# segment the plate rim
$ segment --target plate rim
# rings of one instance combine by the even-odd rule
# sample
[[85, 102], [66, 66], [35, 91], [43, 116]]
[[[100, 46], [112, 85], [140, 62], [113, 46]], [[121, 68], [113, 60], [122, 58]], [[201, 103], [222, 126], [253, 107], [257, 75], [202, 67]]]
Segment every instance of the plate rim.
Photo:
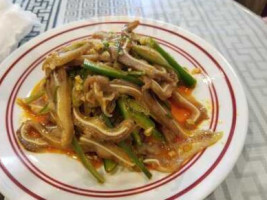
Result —
[[[234, 75], [240, 89], [239, 94], [244, 97], [243, 100], [244, 105], [246, 105], [245, 111], [246, 115], [244, 120], [246, 124], [243, 135], [243, 139], [242, 144], [239, 149], [235, 149], [236, 152], [238, 150], [232, 162], [230, 167], [224, 175], [220, 176], [221, 180], [208, 192], [207, 191], [205, 197], [212, 191], [224, 180], [227, 175], [232, 169], [232, 168], [236, 162], [238, 157], [243, 149], [244, 141], [246, 137], [247, 130], [248, 124], [248, 109], [247, 102], [244, 91], [243, 87], [239, 78], [232, 66], [228, 62], [221, 54], [220, 52], [206, 41], [198, 36], [180, 27], [161, 21], [152, 19], [136, 17], [120, 16], [110, 16], [108, 17], [99, 17], [73, 22], [50, 30], [34, 38], [17, 49], [0, 64], [0, 73], [1, 75], [0, 84], [4, 77], [2, 74], [3, 65], [13, 58], [18, 54], [27, 50], [26, 44], [31, 46], [37, 42], [42, 40], [42, 38], [46, 38], [56, 33], [61, 30], [65, 30], [69, 28], [74, 27], [81, 25], [85, 23], [93, 23], [94, 21], [98, 22], [102, 19], [104, 22], [111, 21], [129, 21], [133, 19], [138, 19], [144, 23], [153, 24], [167, 25], [167, 29], [177, 29], [177, 28], [187, 35], [191, 36], [196, 39], [204, 42], [205, 43], [200, 45], [206, 47], [208, 46], [211, 51], [219, 56], [227, 66], [230, 70], [233, 75]], [[3, 71], [6, 72], [6, 70]], [[1, 190], [2, 192], [2, 187]]]

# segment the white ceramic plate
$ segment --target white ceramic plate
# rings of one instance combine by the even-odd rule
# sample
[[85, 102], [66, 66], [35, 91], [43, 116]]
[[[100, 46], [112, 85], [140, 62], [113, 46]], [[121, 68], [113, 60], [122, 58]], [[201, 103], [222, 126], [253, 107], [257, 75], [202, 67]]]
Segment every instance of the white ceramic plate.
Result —
[[25, 97], [34, 85], [43, 75], [40, 65], [48, 53], [72, 41], [86, 37], [99, 30], [120, 31], [124, 23], [133, 20], [128, 17], [107, 17], [74, 23], [46, 32], [27, 43], [10, 55], [0, 66], [0, 149], [0, 180], [0, 191], [12, 200], [47, 199], [81, 200], [86, 198], [95, 199], [113, 198], [118, 199], [122, 198], [129, 199], [202, 199], [215, 189], [223, 180], [232, 168], [242, 149], [247, 129], [247, 122], [248, 118], [246, 97], [239, 80], [233, 69], [223, 57], [208, 43], [196, 36], [178, 27], [163, 22], [141, 19], [141, 25], [137, 28], [136, 32], [154, 37], [174, 56], [180, 64], [191, 69], [200, 68], [203, 72], [196, 76], [198, 84], [194, 92], [195, 97], [209, 108], [210, 119], [201, 127], [225, 132], [223, 138], [216, 144], [197, 155], [179, 171], [172, 174], [153, 172], [153, 180], [147, 180], [141, 173], [131, 172], [121, 169], [114, 175], [105, 175], [107, 181], [104, 185], [100, 185], [91, 177], [80, 163], [64, 155], [50, 154], [36, 154], [25, 151], [19, 146], [15, 136], [15, 132], [20, 124], [21, 111], [15, 103], [16, 97]]

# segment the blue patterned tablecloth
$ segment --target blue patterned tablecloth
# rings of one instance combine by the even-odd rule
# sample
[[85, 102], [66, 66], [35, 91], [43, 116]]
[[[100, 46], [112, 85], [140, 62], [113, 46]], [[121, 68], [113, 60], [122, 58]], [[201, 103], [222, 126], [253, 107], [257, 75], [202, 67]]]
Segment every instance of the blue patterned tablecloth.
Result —
[[260, 18], [231, 0], [124, 0], [13, 0], [13, 2], [21, 5], [25, 10], [29, 10], [36, 14], [41, 22], [41, 26], [34, 27], [31, 33], [21, 41], [21, 44], [26, 42], [32, 38], [49, 29], [63, 24], [81, 19], [87, 19], [92, 17], [112, 15], [122, 15], [141, 16], [165, 21], [182, 27], [200, 36], [215, 46], [234, 67], [242, 81], [246, 92], [249, 106], [249, 124], [248, 133], [243, 151], [235, 166], [232, 171], [222, 184], [206, 199], [211, 200], [246, 200], [250, 199], [267, 200], [267, 24]]

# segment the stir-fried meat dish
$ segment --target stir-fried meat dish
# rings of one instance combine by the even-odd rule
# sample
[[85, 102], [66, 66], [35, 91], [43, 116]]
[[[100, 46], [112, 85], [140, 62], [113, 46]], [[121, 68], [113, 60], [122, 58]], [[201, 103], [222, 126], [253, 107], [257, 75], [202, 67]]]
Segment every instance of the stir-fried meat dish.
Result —
[[143, 172], [150, 179], [152, 175], [149, 170], [154, 170], [170, 173], [179, 170], [183, 164], [195, 155], [207, 147], [215, 143], [222, 137], [222, 133], [213, 132], [209, 130], [199, 130], [198, 125], [208, 118], [206, 108], [190, 94], [198, 83], [188, 70], [178, 64], [174, 58], [159, 45], [157, 41], [152, 38], [138, 34], [132, 31], [140, 24], [137, 20], [124, 26], [121, 32], [98, 32], [85, 39], [69, 44], [48, 55], [41, 68], [45, 73], [44, 77], [33, 89], [29, 97], [17, 99], [17, 103], [24, 109], [25, 119], [17, 131], [18, 140], [25, 149], [32, 152], [48, 152], [52, 150], [56, 152], [67, 152], [75, 155], [95, 178], [100, 182], [104, 182], [103, 174], [99, 173], [97, 169], [103, 164], [107, 173], [113, 172], [119, 165], [134, 170]]

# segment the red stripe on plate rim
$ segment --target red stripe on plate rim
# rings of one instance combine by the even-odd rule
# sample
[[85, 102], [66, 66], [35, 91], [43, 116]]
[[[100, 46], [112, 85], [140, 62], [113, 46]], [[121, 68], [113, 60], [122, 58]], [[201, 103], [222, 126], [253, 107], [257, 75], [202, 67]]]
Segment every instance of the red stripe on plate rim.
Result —
[[[213, 165], [202, 177], [205, 176], [205, 177], [214, 169], [221, 159], [225, 153], [227, 149], [230, 144], [234, 131], [236, 119], [234, 119], [236, 116], [236, 109], [235, 98], [233, 90], [230, 82], [226, 74], [223, 70], [221, 66], [219, 64], [210, 54], [197, 44], [191, 40], [177, 33], [167, 29], [148, 24], [141, 24], [141, 25], [159, 29], [170, 33], [182, 38], [195, 45], [196, 46], [206, 54], [216, 65], [220, 71], [222, 71], [225, 77], [227, 84], [229, 88], [232, 100], [234, 112], [233, 118], [232, 125], [229, 137], [225, 146], [222, 152], [216, 161]], [[89, 24], [76, 27], [64, 31], [60, 33], [55, 34], [53, 37], [55, 37], [59, 35], [70, 31], [76, 29], [91, 25], [103, 24], [105, 23], [96, 23], [92, 24]], [[8, 73], [14, 66], [25, 54], [19, 57], [6, 72], [0, 81], [0, 83], [1, 83]], [[188, 190], [183, 190], [186, 191], [192, 189], [195, 185], [199, 183], [200, 181], [196, 182], [198, 183], [193, 184], [186, 189]], [[47, 38], [39, 43], [37, 44], [39, 45], [50, 39], [52, 37], [48, 38]], [[107, 23], [126, 23], [124, 22], [104, 22]], [[29, 52], [37, 46], [33, 47], [24, 53]], [[182, 191], [178, 193], [177, 192], [176, 196], [183, 193], [184, 192]]]

